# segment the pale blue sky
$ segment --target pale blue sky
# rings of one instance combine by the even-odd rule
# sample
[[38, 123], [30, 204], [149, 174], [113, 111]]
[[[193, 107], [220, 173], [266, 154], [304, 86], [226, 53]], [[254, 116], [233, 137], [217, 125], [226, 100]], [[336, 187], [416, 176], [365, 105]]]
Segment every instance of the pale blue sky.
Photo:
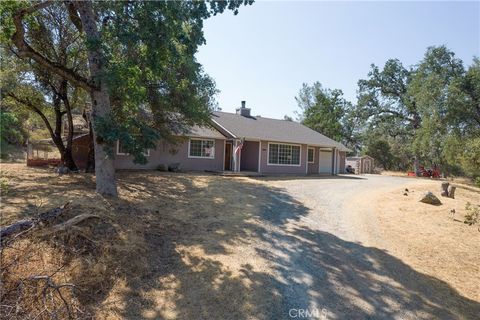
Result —
[[366, 77], [372, 63], [382, 66], [388, 58], [398, 58], [407, 66], [415, 64], [422, 58], [428, 46], [444, 44], [469, 66], [474, 55], [480, 56], [480, 2], [282, 2], [278, 1], [266, 2], [259, 1], [250, 6], [241, 8], [237, 17], [230, 12], [211, 18], [205, 22], [206, 45], [201, 47], [197, 56], [208, 74], [214, 78], [221, 92], [217, 98], [222, 111], [233, 112], [242, 100], [246, 100], [254, 115], [282, 118], [286, 114], [292, 115], [298, 109], [295, 98], [303, 82], [320, 81], [325, 87], [342, 89], [347, 99], [356, 102], [357, 80]]

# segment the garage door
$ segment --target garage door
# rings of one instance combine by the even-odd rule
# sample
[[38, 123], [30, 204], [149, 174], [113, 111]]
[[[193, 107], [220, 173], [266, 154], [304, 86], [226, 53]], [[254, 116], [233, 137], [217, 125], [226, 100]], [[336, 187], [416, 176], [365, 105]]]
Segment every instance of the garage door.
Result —
[[330, 151], [320, 150], [319, 163], [319, 173], [326, 173], [331, 174], [332, 172], [332, 155], [333, 155], [332, 151]]

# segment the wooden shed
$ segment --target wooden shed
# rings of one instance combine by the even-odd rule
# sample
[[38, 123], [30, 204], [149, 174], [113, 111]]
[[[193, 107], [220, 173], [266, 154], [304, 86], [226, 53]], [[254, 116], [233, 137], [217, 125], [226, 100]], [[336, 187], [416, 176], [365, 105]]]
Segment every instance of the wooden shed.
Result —
[[371, 157], [367, 155], [363, 156], [353, 157], [347, 157], [346, 160], [346, 166], [350, 165], [351, 167], [355, 169], [355, 173], [358, 174], [373, 173], [374, 171], [374, 159]]

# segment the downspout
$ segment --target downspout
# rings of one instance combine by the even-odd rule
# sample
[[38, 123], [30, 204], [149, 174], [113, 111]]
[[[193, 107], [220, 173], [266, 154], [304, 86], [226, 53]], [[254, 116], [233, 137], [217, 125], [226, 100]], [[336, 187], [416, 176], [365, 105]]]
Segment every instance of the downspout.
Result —
[[308, 175], [308, 164], [309, 166], [308, 157], [308, 145], [306, 145], [306, 149], [307, 153], [306, 151], [305, 164], [305, 175]]
[[335, 148], [333, 148], [333, 169], [332, 174], [335, 175], [336, 175], [336, 171], [337, 157], [337, 149]]

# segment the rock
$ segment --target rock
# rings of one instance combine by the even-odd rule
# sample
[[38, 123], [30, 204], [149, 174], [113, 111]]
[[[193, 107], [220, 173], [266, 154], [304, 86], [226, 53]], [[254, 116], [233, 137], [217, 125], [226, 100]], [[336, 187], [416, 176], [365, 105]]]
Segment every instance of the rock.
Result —
[[448, 188], [448, 197], [452, 198], [453, 200], [455, 197], [455, 193], [456, 187], [452, 185], [451, 184]]
[[441, 187], [441, 196], [448, 197], [449, 195], [448, 189], [449, 187], [449, 183], [447, 182], [442, 182]]
[[425, 203], [433, 205], [440, 205], [442, 204], [440, 200], [431, 192], [426, 192], [421, 198], [419, 201]]
[[60, 175], [67, 174], [71, 171], [66, 167], [62, 165], [61, 165], [57, 167], [55, 171]]
[[404, 196], [408, 196], [408, 193], [406, 192], [403, 193]]

